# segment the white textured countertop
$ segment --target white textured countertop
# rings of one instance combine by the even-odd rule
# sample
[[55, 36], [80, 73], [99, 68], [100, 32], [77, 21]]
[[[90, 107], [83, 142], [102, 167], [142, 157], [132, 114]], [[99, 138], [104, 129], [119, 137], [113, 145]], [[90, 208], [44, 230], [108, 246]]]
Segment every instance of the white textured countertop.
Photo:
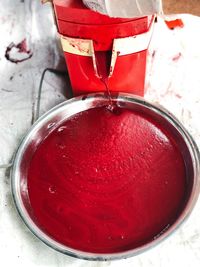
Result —
[[[56, 41], [56, 31], [53, 25], [50, 9], [48, 5], [43, 6], [37, 1], [8, 0], [0, 2], [0, 127], [0, 165], [8, 164], [21, 139], [25, 135], [31, 124], [40, 77], [43, 69], [47, 67], [61, 68], [65, 62], [59, 54], [59, 47]], [[72, 258], [61, 254], [49, 248], [30, 233], [17, 214], [12, 199], [10, 189], [9, 168], [0, 168], [0, 243], [1, 265], [5, 267], [10, 266], [30, 266], [56, 266], [60, 267], [65, 266], [127, 266], [140, 267], [144, 266], [165, 267], [179, 266], [184, 267], [195, 267], [200, 266], [200, 199], [192, 214], [185, 224], [167, 240], [153, 249], [138, 256], [125, 260], [110, 262], [89, 262]], [[153, 102], [158, 102], [171, 111], [185, 126], [190, 132], [200, 148], [200, 122], [199, 118], [200, 112], [200, 18], [187, 15], [182, 16], [185, 27], [169, 31], [166, 26], [160, 18], [156, 24], [150, 47], [146, 84], [147, 92], [145, 97]], [[41, 109], [42, 113], [65, 99], [64, 92], [66, 86], [63, 79], [52, 74], [46, 74], [41, 102]], [[5, 52], [10, 43], [20, 43], [25, 37], [33, 54], [31, 58], [21, 63], [16, 64], [9, 61], [5, 58]]]

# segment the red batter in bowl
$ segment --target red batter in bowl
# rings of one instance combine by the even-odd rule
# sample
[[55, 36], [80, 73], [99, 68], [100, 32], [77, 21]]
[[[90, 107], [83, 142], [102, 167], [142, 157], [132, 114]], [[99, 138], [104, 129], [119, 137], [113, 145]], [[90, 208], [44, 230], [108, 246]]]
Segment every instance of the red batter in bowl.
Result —
[[49, 236], [58, 242], [74, 249], [94, 253], [111, 253], [127, 251], [143, 245], [156, 238], [176, 221], [185, 203], [187, 195], [187, 186], [186, 171], [183, 157], [173, 137], [168, 130], [153, 120], [142, 112], [118, 108], [111, 112], [104, 107], [86, 110], [71, 117], [55, 128], [51, 132], [37, 148], [30, 162], [27, 177], [28, 194], [32, 211], [32, 215], [37, 226]]

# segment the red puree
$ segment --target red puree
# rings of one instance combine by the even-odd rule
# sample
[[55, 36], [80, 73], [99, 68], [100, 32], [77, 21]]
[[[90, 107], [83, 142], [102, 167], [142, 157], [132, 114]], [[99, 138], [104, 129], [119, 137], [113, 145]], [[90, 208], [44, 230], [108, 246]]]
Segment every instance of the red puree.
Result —
[[177, 218], [185, 198], [186, 179], [183, 159], [173, 139], [168, 133], [142, 114], [125, 109], [112, 113], [105, 108], [96, 108], [79, 114], [67, 120], [50, 134], [37, 149], [30, 164], [28, 179], [28, 190], [30, 198], [30, 203], [33, 209], [36, 223], [50, 236], [56, 240], [72, 248], [95, 253], [110, 253], [124, 251], [143, 244], [155, 238]]

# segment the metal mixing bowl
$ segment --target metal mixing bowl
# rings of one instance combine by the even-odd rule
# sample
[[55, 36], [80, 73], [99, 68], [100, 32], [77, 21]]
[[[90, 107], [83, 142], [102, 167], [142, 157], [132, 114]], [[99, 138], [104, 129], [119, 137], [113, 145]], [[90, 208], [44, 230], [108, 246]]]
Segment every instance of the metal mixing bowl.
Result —
[[179, 121], [173, 115], [163, 108], [149, 103], [142, 98], [131, 95], [123, 94], [112, 94], [112, 100], [120, 107], [142, 112], [149, 115], [152, 119], [170, 131], [178, 146], [181, 152], [185, 162], [188, 184], [187, 190], [188, 194], [187, 201], [180, 214], [172, 226], [166, 229], [152, 241], [139, 247], [123, 252], [108, 254], [103, 254], [89, 253], [70, 248], [56, 241], [49, 236], [38, 227], [33, 216], [28, 194], [27, 185], [27, 175], [29, 164], [35, 151], [40, 144], [49, 133], [60, 125], [63, 121], [80, 112], [93, 108], [104, 106], [108, 104], [108, 100], [107, 95], [103, 94], [93, 94], [85, 96], [76, 97], [60, 104], [52, 109], [41, 117], [32, 127], [21, 143], [15, 156], [14, 165], [11, 174], [11, 181], [13, 198], [18, 211], [21, 217], [30, 230], [40, 239], [49, 246], [60, 252], [79, 258], [94, 260], [109, 260], [125, 258], [138, 254], [154, 246], [165, 239], [181, 225], [190, 214], [198, 197], [200, 187], [199, 166], [199, 155], [197, 147], [192, 138]]

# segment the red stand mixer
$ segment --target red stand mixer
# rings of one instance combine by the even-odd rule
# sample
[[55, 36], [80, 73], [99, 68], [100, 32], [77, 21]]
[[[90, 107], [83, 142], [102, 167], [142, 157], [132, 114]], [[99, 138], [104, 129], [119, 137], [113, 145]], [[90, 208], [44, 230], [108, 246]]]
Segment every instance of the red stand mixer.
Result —
[[54, 8], [57, 26], [60, 36], [69, 74], [74, 95], [79, 95], [92, 92], [105, 91], [105, 85], [101, 79], [107, 79], [107, 85], [110, 91], [131, 93], [142, 96], [144, 95], [144, 90], [147, 50], [151, 38], [153, 26], [154, 16], [145, 17], [134, 19], [111, 18], [93, 11], [84, 6], [81, 0], [53, 0], [52, 3]]

